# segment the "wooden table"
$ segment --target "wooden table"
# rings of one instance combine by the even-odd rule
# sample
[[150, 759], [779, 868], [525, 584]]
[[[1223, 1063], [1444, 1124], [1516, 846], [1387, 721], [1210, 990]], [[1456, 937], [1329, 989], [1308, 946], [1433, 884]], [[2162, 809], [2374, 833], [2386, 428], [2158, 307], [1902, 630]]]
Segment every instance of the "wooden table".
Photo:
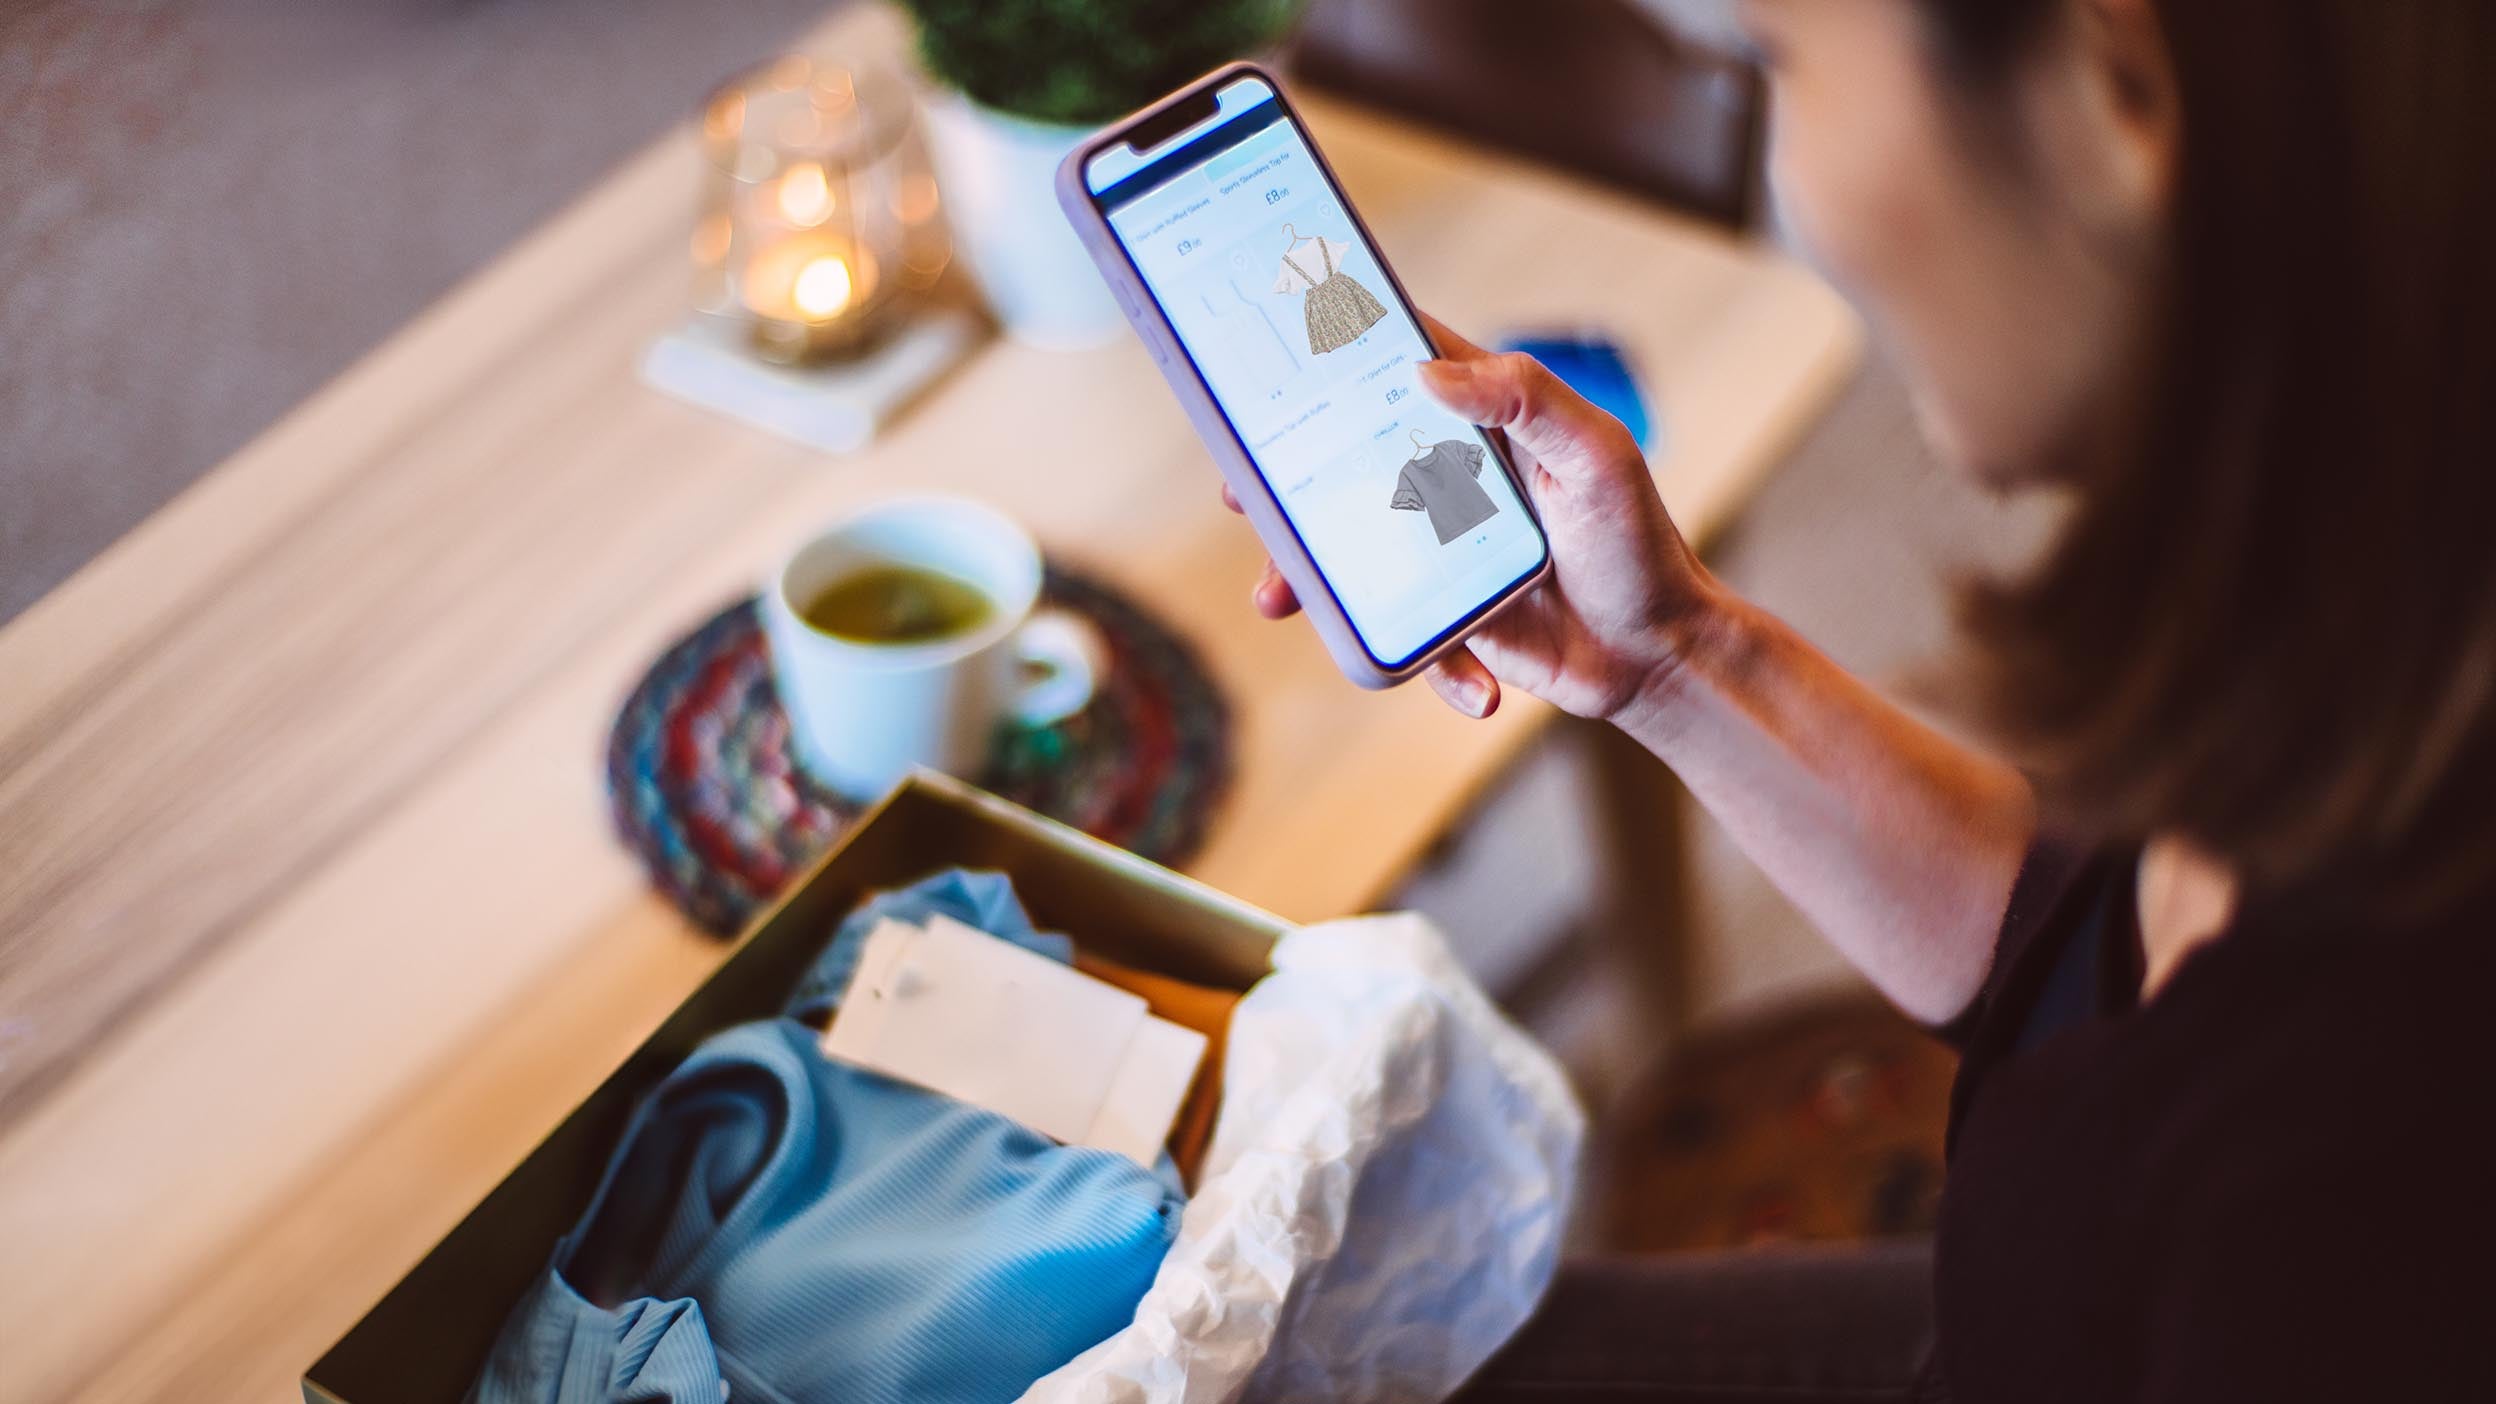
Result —
[[[1219, 506], [1204, 455], [1136, 345], [1072, 355], [990, 345], [868, 452], [834, 461], [662, 398], [635, 380], [636, 351], [681, 313], [698, 158], [686, 134], [668, 137], [350, 370], [0, 634], [0, 1337], [0, 1397], [284, 1398], [296, 1376], [709, 970], [722, 953], [651, 894], [608, 832], [597, 761], [612, 711], [656, 648], [746, 588], [782, 546], [849, 506], [902, 490], [954, 489], [999, 502], [1063, 556], [1131, 588], [1196, 640], [1237, 706], [1238, 783], [1192, 873], [1288, 917], [1323, 918], [1373, 902], [1550, 716], [1521, 698], [1487, 725], [1460, 721], [1420, 689], [1368, 697], [1340, 680], [1305, 627], [1262, 625], [1245, 604], [1259, 548]], [[1824, 286], [1790, 263], [1621, 198], [1324, 103], [1311, 120], [1420, 300], [1464, 330], [1602, 325], [1626, 340], [1658, 400], [1671, 444], [1658, 466], [1668, 500], [1698, 539], [1722, 526], [1857, 361], [1858, 325]], [[895, 21], [872, 9], [836, 20], [820, 38], [834, 52], [897, 48]]]

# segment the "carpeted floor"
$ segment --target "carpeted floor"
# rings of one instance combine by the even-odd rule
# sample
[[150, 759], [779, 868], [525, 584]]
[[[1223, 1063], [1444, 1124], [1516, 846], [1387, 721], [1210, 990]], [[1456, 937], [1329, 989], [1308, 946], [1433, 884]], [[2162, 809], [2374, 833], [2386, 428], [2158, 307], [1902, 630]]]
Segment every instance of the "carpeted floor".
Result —
[[717, 79], [784, 46], [837, 2], [833, 0], [9, 0], [0, 4], [0, 340], [0, 621], [12, 616], [683, 114]]
[[1930, 1234], [1941, 1188], [1943, 1141], [1956, 1056], [1883, 1002], [1867, 996], [1840, 996], [1765, 1014], [1689, 1039], [1676, 1049], [1661, 1078], [1628, 1101], [1609, 1133], [1607, 1240], [1618, 1251], [1658, 1253], [1751, 1247], [1773, 1243], [1856, 1241]]

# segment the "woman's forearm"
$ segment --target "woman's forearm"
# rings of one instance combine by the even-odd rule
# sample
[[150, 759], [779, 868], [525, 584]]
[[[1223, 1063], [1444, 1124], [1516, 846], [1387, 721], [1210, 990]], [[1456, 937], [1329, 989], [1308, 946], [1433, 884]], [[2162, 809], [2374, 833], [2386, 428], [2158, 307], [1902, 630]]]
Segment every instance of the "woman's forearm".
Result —
[[1618, 723], [1669, 765], [1744, 851], [1865, 975], [1911, 1016], [1938, 1024], [1963, 1011], [1982, 982], [2009, 895], [2037, 824], [2032, 790], [2014, 769], [1947, 739], [1897, 708], [1766, 613], [1735, 599], [1708, 614]]

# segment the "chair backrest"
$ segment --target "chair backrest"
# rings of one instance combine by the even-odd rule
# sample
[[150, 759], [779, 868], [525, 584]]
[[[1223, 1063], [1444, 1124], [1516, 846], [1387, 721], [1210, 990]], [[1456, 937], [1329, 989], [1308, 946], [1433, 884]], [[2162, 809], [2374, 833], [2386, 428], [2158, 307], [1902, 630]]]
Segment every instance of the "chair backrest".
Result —
[[1572, 170], [1734, 227], [1748, 226], [1758, 210], [1764, 128], [1764, 84], [1751, 64], [1684, 39], [1630, 0], [1312, 0], [1292, 50], [1292, 68], [1302, 79], [1359, 102], [1403, 113], [1469, 138]]

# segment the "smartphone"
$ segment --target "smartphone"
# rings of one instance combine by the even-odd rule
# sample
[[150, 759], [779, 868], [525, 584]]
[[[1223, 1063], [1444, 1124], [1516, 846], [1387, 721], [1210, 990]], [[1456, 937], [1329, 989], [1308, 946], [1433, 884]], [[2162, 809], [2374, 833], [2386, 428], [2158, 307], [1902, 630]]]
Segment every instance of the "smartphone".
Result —
[[1421, 389], [1416, 367], [1437, 354], [1400, 284], [1274, 77], [1253, 63], [1227, 66], [1084, 141], [1059, 168], [1058, 200], [1207, 444], [1237, 499], [1343, 672], [1362, 687], [1387, 688], [1411, 678], [1550, 571], [1550, 547], [1500, 439], [1440, 406]]

